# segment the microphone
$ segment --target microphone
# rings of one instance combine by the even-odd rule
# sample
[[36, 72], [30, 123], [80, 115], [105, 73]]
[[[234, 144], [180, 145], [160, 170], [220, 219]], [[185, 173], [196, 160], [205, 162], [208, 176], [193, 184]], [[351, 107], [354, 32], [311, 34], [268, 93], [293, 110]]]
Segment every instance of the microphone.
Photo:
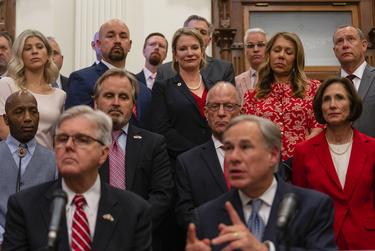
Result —
[[52, 209], [52, 215], [49, 228], [48, 237], [48, 247], [52, 249], [53, 248], [54, 248], [60, 226], [60, 224], [63, 212], [65, 212], [65, 208], [67, 201], [67, 197], [66, 193], [62, 190], [58, 189], [60, 190], [56, 190], [53, 194], [54, 200], [53, 198]]
[[290, 220], [294, 214], [298, 206], [298, 201], [297, 196], [293, 193], [289, 193], [285, 194], [281, 203], [278, 211], [277, 226], [279, 229], [284, 230], [287, 226]]

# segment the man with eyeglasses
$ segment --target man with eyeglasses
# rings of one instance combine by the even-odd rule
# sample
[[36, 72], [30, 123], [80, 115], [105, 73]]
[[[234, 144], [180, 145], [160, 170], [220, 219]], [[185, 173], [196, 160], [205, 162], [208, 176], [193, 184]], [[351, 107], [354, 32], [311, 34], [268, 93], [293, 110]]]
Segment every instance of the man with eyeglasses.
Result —
[[51, 219], [51, 207], [54, 197], [54, 191], [63, 189], [67, 196], [67, 202], [62, 220], [55, 250], [67, 250], [78, 251], [101, 250], [112, 251], [125, 250], [129, 251], [140, 250], [151, 250], [151, 212], [148, 203], [138, 196], [132, 193], [114, 188], [101, 181], [98, 174], [99, 167], [104, 163], [107, 158], [111, 141], [112, 121], [107, 115], [100, 111], [95, 111], [87, 106], [76, 106], [64, 112], [58, 120], [54, 142], [57, 166], [61, 179], [39, 185], [10, 197], [9, 201], [3, 251], [10, 250], [46, 250], [49, 223]]
[[218, 82], [208, 92], [204, 109], [207, 120], [212, 132], [212, 137], [209, 141], [182, 154], [177, 158], [176, 171], [177, 200], [176, 209], [176, 214], [179, 225], [185, 229], [192, 220], [193, 213], [193, 209], [215, 198], [228, 191], [230, 187], [225, 176], [224, 152], [222, 148], [222, 138], [224, 130], [232, 118], [240, 114], [241, 98], [236, 89], [231, 83], [225, 82]]
[[26, 91], [19, 91], [10, 95], [5, 102], [5, 108], [4, 121], [9, 127], [10, 133], [6, 139], [0, 142], [0, 158], [1, 162], [0, 169], [0, 182], [1, 186], [0, 193], [0, 251], [5, 225], [5, 216], [7, 207], [7, 203], [9, 196], [17, 192], [24, 190], [29, 187], [53, 180], [57, 177], [55, 158], [52, 151], [37, 143], [35, 136], [38, 128], [39, 118], [39, 114], [36, 100], [32, 94]]
[[250, 68], [246, 71], [242, 73], [235, 77], [236, 86], [242, 98], [248, 89], [252, 89], [255, 87], [257, 80], [257, 73], [261, 65], [264, 61], [265, 57], [265, 49], [267, 40], [265, 31], [259, 28], [251, 28], [246, 31], [244, 38], [244, 45], [246, 58], [250, 65]]
[[[233, 65], [229, 62], [222, 60], [210, 57], [206, 55], [207, 65], [203, 68], [201, 70], [202, 77], [207, 81], [208, 86], [212, 85], [219, 81], [225, 81], [230, 82], [234, 84], [234, 70]], [[212, 39], [211, 37], [213, 32], [214, 28], [205, 18], [197, 15], [191, 15], [185, 20], [183, 27], [193, 28], [199, 31], [200, 35], [201, 34], [205, 44], [205, 49], [207, 49]], [[163, 80], [168, 79], [175, 76], [176, 73], [171, 66], [172, 62], [168, 62], [158, 67], [157, 76], [157, 80]]]
[[132, 191], [142, 197], [150, 203], [152, 211], [153, 229], [153, 250], [161, 250], [159, 234], [163, 231], [159, 231], [159, 227], [166, 216], [172, 200], [173, 184], [170, 164], [164, 137], [158, 134], [153, 133], [130, 124], [129, 122], [136, 99], [136, 79], [128, 73], [118, 69], [110, 69], [98, 79], [94, 91], [95, 108], [104, 112], [111, 117], [113, 124], [112, 138], [113, 142], [110, 147], [110, 151], [109, 156], [100, 169], [100, 176], [102, 181], [124, 190]]

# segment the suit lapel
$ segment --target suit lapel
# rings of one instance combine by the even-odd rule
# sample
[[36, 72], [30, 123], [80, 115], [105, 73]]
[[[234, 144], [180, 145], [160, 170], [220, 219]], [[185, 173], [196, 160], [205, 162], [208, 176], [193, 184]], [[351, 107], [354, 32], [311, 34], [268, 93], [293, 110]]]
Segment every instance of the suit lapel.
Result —
[[324, 132], [319, 134], [314, 140], [313, 144], [314, 148], [314, 153], [310, 153], [313, 154], [315, 153], [321, 163], [321, 167], [326, 171], [328, 176], [336, 186], [337, 186], [338, 190], [342, 190], [342, 187], [340, 182], [336, 171], [329, 151], [329, 146], [327, 141], [325, 138], [325, 134]]
[[[61, 189], [61, 179], [59, 179], [51, 185], [45, 194], [44, 198], [46, 199], [41, 202], [40, 207], [43, 219], [43, 222], [47, 230], [49, 226], [51, 218], [53, 194], [55, 190]], [[67, 227], [66, 222], [66, 214], [64, 213], [61, 220], [59, 236], [57, 240], [58, 250], [70, 250]]]
[[99, 202], [98, 212], [96, 221], [95, 232], [93, 242], [92, 250], [106, 250], [106, 246], [107, 247], [112, 235], [115, 230], [121, 212], [120, 207], [117, 207], [117, 201], [109, 191], [109, 185], [102, 183], [101, 186], [101, 194]]
[[132, 186], [134, 181], [134, 177], [137, 166], [137, 163], [139, 163], [138, 159], [140, 158], [140, 154], [143, 142], [142, 136], [140, 132], [137, 127], [134, 126], [129, 124], [129, 126], [126, 145], [125, 160], [125, 164], [126, 180], [127, 190], [132, 190]]
[[363, 73], [361, 81], [359, 87], [358, 92], [359, 96], [364, 100], [372, 83], [373, 82], [375, 81], [375, 68], [370, 67], [368, 64], [367, 64]]
[[344, 189], [345, 194], [348, 200], [355, 189], [356, 186], [360, 180], [361, 175], [367, 159], [366, 149], [366, 145], [367, 141], [364, 141], [359, 134], [357, 130], [354, 130], [353, 142], [352, 149], [349, 162], [346, 178]]
[[199, 108], [193, 95], [179, 74], [178, 73], [175, 77], [175, 82], [174, 80], [175, 86], [175, 87], [178, 91], [178, 92], [182, 93], [187, 100], [192, 104], [198, 113], [199, 113]]
[[200, 154], [201, 158], [205, 161], [209, 169], [209, 170], [217, 184], [220, 188], [221, 188], [222, 192], [227, 192], [228, 190], [224, 176], [220, 164], [212, 138], [211, 140], [202, 146], [202, 150]]

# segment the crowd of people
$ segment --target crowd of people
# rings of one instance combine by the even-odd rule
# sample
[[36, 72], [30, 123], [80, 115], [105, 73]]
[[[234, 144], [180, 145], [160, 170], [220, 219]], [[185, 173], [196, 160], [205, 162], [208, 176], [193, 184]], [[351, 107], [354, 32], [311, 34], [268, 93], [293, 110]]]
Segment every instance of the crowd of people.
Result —
[[[72, 72], [68, 78], [60, 74], [64, 58], [56, 38], [45, 36], [37, 30], [25, 30], [13, 40], [7, 32], [0, 32], [0, 185], [0, 251], [21, 250], [137, 250], [175, 251], [244, 250], [375, 250], [374, 220], [375, 209], [375, 69], [364, 60], [368, 42], [360, 29], [349, 25], [339, 26], [333, 35], [333, 50], [341, 67], [335, 78], [320, 81], [308, 78], [305, 72], [305, 54], [302, 42], [296, 33], [281, 31], [270, 37], [260, 28], [251, 28], [244, 33], [244, 50], [250, 68], [236, 77], [232, 63], [207, 56], [206, 50], [211, 41], [214, 28], [203, 16], [191, 15], [175, 33], [171, 41], [172, 62], [164, 63], [168, 52], [168, 39], [158, 31], [148, 34], [143, 43], [144, 68], [136, 74], [127, 71], [126, 59], [132, 44], [130, 29], [121, 19], [111, 19], [101, 25], [91, 44], [97, 59], [92, 65]], [[64, 198], [62, 215], [56, 215], [55, 198]], [[61, 219], [56, 236], [50, 219]]]

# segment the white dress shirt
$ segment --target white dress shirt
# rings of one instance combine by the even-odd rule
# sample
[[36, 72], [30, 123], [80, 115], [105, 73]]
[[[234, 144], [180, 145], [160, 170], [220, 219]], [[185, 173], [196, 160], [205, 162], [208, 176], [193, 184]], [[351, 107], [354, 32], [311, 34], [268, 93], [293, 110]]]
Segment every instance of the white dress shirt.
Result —
[[[144, 66], [143, 71], [146, 81], [146, 84], [149, 89], [153, 89], [152, 88], [154, 84], [154, 82], [156, 78], [156, 72], [155, 74], [153, 73], [145, 67]], [[154, 77], [154, 78], [152, 77], [153, 75]]]
[[[356, 76], [352, 81], [357, 91], [358, 91], [363, 74], [367, 64], [365, 60], [352, 74]], [[346, 77], [350, 74], [345, 71], [346, 70], [341, 69], [341, 77]]]
[[212, 139], [215, 147], [216, 153], [218, 157], [221, 168], [224, 173], [224, 154], [225, 154], [223, 149], [222, 148], [223, 144], [215, 137], [212, 134]]
[[[96, 181], [93, 186], [88, 190], [82, 194], [85, 199], [87, 204], [84, 207], [84, 211], [86, 214], [88, 220], [90, 232], [91, 239], [93, 239], [96, 223], [98, 208], [100, 198], [101, 190], [101, 182], [98, 174]], [[66, 184], [63, 177], [62, 179], [62, 189], [67, 193], [68, 201], [67, 199], [66, 212], [67, 229], [68, 233], [69, 243], [71, 246], [72, 236], [71, 238], [72, 232], [72, 222], [76, 207], [73, 201], [74, 197], [75, 197], [76, 193], [69, 188]]]

